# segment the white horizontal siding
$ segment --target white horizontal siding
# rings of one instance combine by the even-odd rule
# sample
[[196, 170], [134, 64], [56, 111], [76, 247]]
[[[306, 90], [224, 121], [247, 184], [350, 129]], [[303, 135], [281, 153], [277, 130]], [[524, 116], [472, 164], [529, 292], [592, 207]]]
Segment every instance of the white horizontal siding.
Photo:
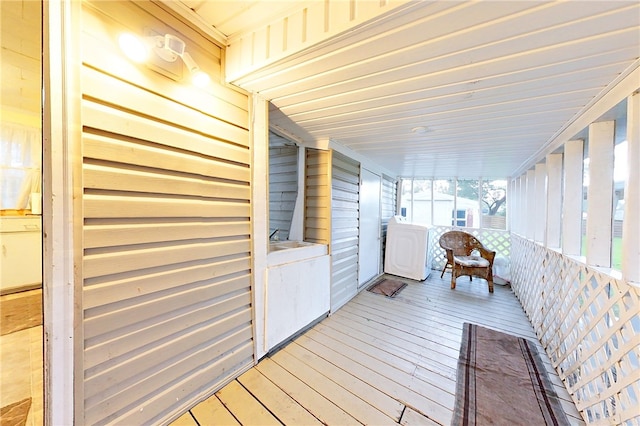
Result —
[[331, 311], [336, 310], [357, 294], [358, 280], [359, 199], [360, 168], [358, 163], [339, 153], [334, 151], [332, 162], [332, 181], [331, 216], [332, 220], [331, 237], [332, 278], [331, 283]]
[[382, 183], [381, 215], [382, 233], [381, 237], [382, 241], [381, 247], [382, 253], [381, 257], [382, 261], [384, 265], [384, 255], [386, 247], [386, 238], [389, 219], [396, 214], [397, 202], [397, 182], [393, 179], [387, 176], [383, 176]]
[[[116, 58], [112, 35], [126, 27], [134, 15], [136, 24], [156, 28], [164, 26], [155, 17], [170, 18], [157, 6], [150, 3], [115, 3], [103, 2], [84, 5], [85, 56], [82, 73], [83, 227], [83, 381], [84, 424], [159, 424], [228, 381], [253, 363], [251, 276], [250, 154], [247, 124], [247, 98], [217, 86], [206, 92], [192, 90], [186, 81], [175, 81], [146, 67], [124, 64], [121, 70], [105, 62], [97, 52]], [[221, 51], [186, 28], [175, 35], [185, 38], [188, 52]], [[219, 72], [219, 60], [213, 57], [198, 63], [213, 75]], [[174, 21], [173, 33], [182, 25]], [[195, 100], [187, 103], [190, 92]]]
[[269, 227], [271, 232], [279, 230], [278, 235], [281, 240], [288, 240], [295, 205], [298, 192], [298, 146], [276, 146], [269, 149]]
[[305, 180], [305, 209], [304, 232], [304, 240], [324, 244], [329, 244], [330, 236], [331, 217], [330, 215], [331, 191], [329, 178], [331, 159], [331, 152], [313, 149], [306, 149]]

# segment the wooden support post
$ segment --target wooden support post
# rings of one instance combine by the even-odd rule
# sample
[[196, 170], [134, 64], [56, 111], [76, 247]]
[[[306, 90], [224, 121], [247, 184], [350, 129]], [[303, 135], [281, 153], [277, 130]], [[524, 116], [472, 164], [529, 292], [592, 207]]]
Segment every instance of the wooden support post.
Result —
[[553, 248], [559, 248], [561, 240], [562, 197], [562, 165], [563, 161], [562, 154], [549, 154], [546, 159], [547, 169], [547, 203], [546, 226], [546, 239], [545, 246]]
[[640, 166], [639, 162], [640, 156], [640, 94], [637, 92], [628, 98], [627, 105], [627, 137], [628, 149], [627, 153], [628, 169], [628, 175], [625, 190], [625, 204], [623, 229], [622, 266], [623, 278], [640, 286], [640, 220], [638, 220], [640, 209]]
[[513, 232], [517, 232], [517, 223], [516, 225], [517, 212], [519, 211], [518, 200], [518, 195], [516, 187], [517, 179], [510, 179], [508, 184], [507, 207], [507, 215], [509, 226], [507, 228]]
[[527, 217], [526, 210], [526, 174], [522, 174], [518, 179], [517, 185], [518, 199], [518, 209], [517, 213], [518, 215], [517, 219], [518, 233], [520, 235], [526, 235], [526, 221]]
[[256, 363], [267, 351], [264, 331], [266, 279], [267, 258], [269, 239], [268, 231], [269, 227], [268, 200], [265, 194], [269, 193], [268, 179], [268, 102], [257, 94], [253, 94], [250, 113], [251, 121], [253, 125], [251, 133], [252, 158], [252, 187], [253, 243], [253, 253], [254, 283], [252, 296], [254, 305], [254, 350]]
[[546, 193], [547, 189], [546, 180], [546, 164], [540, 163], [535, 165], [535, 198], [534, 209], [530, 212], [534, 213], [535, 224], [534, 239], [537, 242], [544, 243], [545, 239], [546, 221]]
[[582, 140], [572, 140], [565, 143], [564, 148], [564, 181], [562, 221], [562, 252], [567, 255], [579, 256], [581, 252], [582, 222], [583, 160], [583, 148], [584, 144]]
[[526, 214], [526, 237], [532, 240], [534, 239], [535, 231], [535, 170], [527, 170], [526, 181], [526, 206], [525, 210]]
[[602, 267], [611, 267], [612, 216], [614, 151], [614, 137], [615, 121], [610, 121], [593, 123], [589, 127], [589, 184], [587, 196], [588, 207], [587, 212], [587, 264]]

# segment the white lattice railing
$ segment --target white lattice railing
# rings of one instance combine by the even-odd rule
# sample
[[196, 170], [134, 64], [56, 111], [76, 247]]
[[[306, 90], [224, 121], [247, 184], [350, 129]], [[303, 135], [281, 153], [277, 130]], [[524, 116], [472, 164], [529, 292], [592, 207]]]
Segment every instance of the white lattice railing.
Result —
[[512, 287], [536, 331], [537, 335], [586, 422], [590, 424], [607, 424], [640, 425], [640, 298], [638, 289], [621, 280], [613, 278], [566, 256], [521, 237], [512, 235], [511, 263]]
[[508, 259], [510, 258], [511, 245], [510, 232], [503, 230], [468, 228], [464, 228], [445, 226], [435, 226], [430, 229], [430, 235], [432, 244], [433, 262], [433, 269], [440, 270], [443, 268], [446, 262], [446, 256], [445, 252], [440, 246], [438, 242], [442, 234], [451, 230], [461, 230], [470, 233], [480, 240], [487, 249], [496, 251], [497, 255], [501, 255]]

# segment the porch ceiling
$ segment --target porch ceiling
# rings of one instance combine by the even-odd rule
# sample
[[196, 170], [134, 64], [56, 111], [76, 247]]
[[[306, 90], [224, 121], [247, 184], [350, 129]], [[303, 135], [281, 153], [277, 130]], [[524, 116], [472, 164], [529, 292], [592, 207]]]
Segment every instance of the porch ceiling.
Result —
[[[400, 176], [503, 177], [512, 175], [542, 158], [558, 134], [608, 91], [611, 84], [638, 68], [640, 49], [640, 3], [634, 1], [572, 1], [568, 2], [492, 1], [477, 2], [429, 1], [409, 2], [367, 23], [244, 76], [233, 82], [248, 90], [260, 93], [275, 105], [270, 122], [306, 140], [334, 140], [369, 158], [391, 172]], [[310, 2], [272, 1], [254, 1], [182, 0], [205, 21], [232, 39], [263, 26], [277, 15]], [[417, 127], [427, 128], [424, 133], [411, 130]]]

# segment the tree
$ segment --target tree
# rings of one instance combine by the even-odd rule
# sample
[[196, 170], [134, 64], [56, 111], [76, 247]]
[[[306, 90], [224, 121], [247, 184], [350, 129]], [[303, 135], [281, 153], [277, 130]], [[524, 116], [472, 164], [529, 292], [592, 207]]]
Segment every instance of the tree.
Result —
[[[506, 213], [506, 181], [495, 180], [493, 181], [486, 181], [482, 180], [482, 192], [483, 214], [491, 216], [497, 215], [503, 217]], [[479, 199], [479, 180], [457, 180], [457, 196], [473, 200]]]
[[[489, 211], [488, 215], [492, 216], [495, 215], [503, 216], [506, 215], [506, 189], [503, 187], [494, 187], [491, 183], [487, 183], [487, 187], [485, 191], [483, 191], [484, 196], [482, 200], [484, 204], [488, 205]], [[483, 183], [483, 188], [485, 185]]]
[[506, 180], [482, 180], [482, 188], [479, 188], [479, 179], [466, 179], [442, 179], [438, 180], [414, 179], [412, 185], [403, 185], [402, 189], [402, 193], [407, 196], [413, 188], [413, 193], [430, 193], [432, 184], [434, 192], [444, 194], [454, 195], [457, 190], [457, 197], [464, 198], [475, 201], [479, 199], [479, 190], [482, 190], [482, 214], [486, 216], [506, 216]]

